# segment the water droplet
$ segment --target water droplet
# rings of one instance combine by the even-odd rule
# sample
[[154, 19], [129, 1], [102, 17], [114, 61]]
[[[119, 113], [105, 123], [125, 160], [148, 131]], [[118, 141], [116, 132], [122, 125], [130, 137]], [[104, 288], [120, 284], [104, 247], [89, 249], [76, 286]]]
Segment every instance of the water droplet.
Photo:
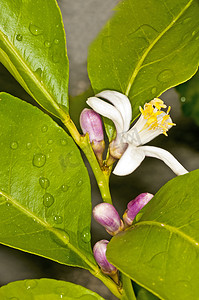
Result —
[[197, 31], [193, 31], [192, 34], [192, 36], [195, 36], [196, 32]]
[[[11, 206], [11, 203], [7, 202], [6, 205], [7, 207]], [[6, 198], [6, 200], [7, 200], [7, 199]]]
[[48, 131], [48, 127], [49, 126], [45, 125], [43, 127], [42, 125], [41, 131], [44, 133]]
[[36, 287], [38, 283], [37, 280], [31, 279], [33, 280], [25, 280], [25, 283], [26, 289], [32, 289]]
[[30, 150], [32, 146], [31, 143], [27, 143], [26, 146], [27, 149]]
[[29, 27], [29, 29], [31, 33], [32, 34], [36, 36], [41, 35], [43, 31], [41, 28], [33, 24], [30, 24]]
[[164, 69], [166, 70], [161, 71], [157, 77], [157, 80], [163, 83], [165, 83], [169, 81], [173, 78], [174, 75], [172, 70], [168, 69]]
[[67, 192], [69, 188], [69, 186], [64, 184], [61, 186], [61, 190], [64, 192]]
[[38, 153], [40, 154], [35, 154], [33, 157], [33, 162], [32, 162], [34, 166], [35, 166], [39, 168], [44, 166], [46, 162], [46, 156], [44, 154]]
[[49, 193], [45, 193], [43, 197], [43, 203], [45, 207], [49, 207], [53, 205], [52, 204], [54, 203], [54, 197]]
[[59, 42], [59, 39], [54, 39], [54, 44], [59, 44], [60, 40]]
[[16, 150], [18, 147], [18, 143], [15, 141], [10, 144], [11, 149]]
[[39, 79], [40, 79], [42, 75], [42, 71], [43, 72], [41, 68], [37, 68], [35, 72], [35, 73]]
[[153, 87], [151, 91], [153, 95], [157, 93], [157, 88], [155, 87]]
[[181, 97], [180, 100], [183, 104], [186, 100], [186, 98], [185, 97]]
[[23, 37], [21, 34], [17, 34], [16, 37], [17, 41], [22, 41]]
[[54, 221], [56, 224], [60, 224], [63, 223], [63, 217], [58, 215], [54, 216]]
[[61, 139], [60, 141], [61, 145], [65, 146], [66, 144], [67, 146], [67, 140], [65, 139]]
[[54, 142], [52, 141], [54, 140], [50, 139], [46, 142], [50, 145]]
[[76, 185], [79, 187], [83, 184], [83, 180], [79, 180]]
[[91, 238], [90, 230], [89, 227], [86, 227], [86, 229], [85, 227], [81, 233], [81, 239], [84, 240], [82, 241], [86, 243], [90, 242]]
[[58, 53], [54, 53], [52, 57], [52, 59], [54, 63], [58, 63], [60, 59], [60, 55]]
[[57, 244], [60, 246], [64, 247], [66, 251], [65, 254], [65, 255], [69, 254], [70, 250], [66, 248], [67, 243], [68, 245], [69, 240], [69, 236], [64, 230], [57, 228], [55, 228], [56, 232], [56, 234], [52, 232], [51, 235], [52, 240]]
[[47, 179], [49, 178], [42, 177], [40, 178], [39, 179], [40, 186], [44, 189], [47, 189], [49, 187], [50, 183], [51, 182]]
[[45, 41], [44, 43], [45, 47], [50, 48], [51, 46], [51, 42], [49, 41]]

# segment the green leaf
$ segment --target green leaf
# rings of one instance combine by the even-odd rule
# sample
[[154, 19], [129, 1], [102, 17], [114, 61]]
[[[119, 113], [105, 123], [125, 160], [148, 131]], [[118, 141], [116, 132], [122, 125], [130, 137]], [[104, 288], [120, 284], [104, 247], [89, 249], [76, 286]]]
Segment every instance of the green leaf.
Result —
[[199, 294], [199, 271], [199, 191], [198, 187], [199, 177], [199, 169], [183, 176], [179, 176], [164, 185], [146, 207], [144, 213], [139, 222], [134, 225], [128, 230], [113, 237], [108, 247], [107, 256], [109, 260], [113, 264], [139, 284], [158, 296], [162, 299], [172, 300], [175, 299], [185, 300], [192, 299], [197, 299]]
[[58, 117], [63, 119], [63, 112], [60, 107], [64, 105], [66, 112], [68, 108], [68, 61], [65, 44], [65, 34], [59, 8], [55, 0], [17, 0], [13, 1], [3, 0], [0, 3], [0, 60], [4, 65], [19, 82], [28, 93], [43, 107], [48, 111]]
[[190, 117], [194, 120], [197, 125], [199, 126], [199, 70], [190, 80], [176, 87], [176, 89], [178, 92], [179, 93], [182, 106], [182, 110], [185, 115], [185, 116]]
[[28, 280], [12, 282], [7, 285], [0, 288], [0, 296], [1, 300], [5, 300], [9, 299], [16, 300], [33, 300], [31, 299], [38, 300], [57, 300], [61, 299], [70, 300], [76, 299], [83, 300], [104, 300], [99, 295], [81, 286], [72, 283], [61, 281], [50, 279], [42, 279], [36, 280]]
[[0, 93], [0, 102], [0, 173], [0, 243], [54, 260], [64, 264], [78, 266], [90, 269], [96, 266], [90, 246], [90, 223], [91, 213], [90, 186], [88, 174], [83, 162], [79, 151], [72, 139], [48, 116], [35, 107], [8, 94]]
[[199, 4], [198, 0], [135, 0], [124, 0], [115, 8], [116, 12], [112, 19], [109, 21], [93, 43], [90, 48], [88, 59], [88, 73], [95, 93], [106, 89], [117, 90], [127, 95], [130, 99], [133, 109], [133, 118], [137, 116], [139, 112], [139, 106], [153, 98], [158, 96], [166, 90], [190, 78], [197, 70], [199, 58]]

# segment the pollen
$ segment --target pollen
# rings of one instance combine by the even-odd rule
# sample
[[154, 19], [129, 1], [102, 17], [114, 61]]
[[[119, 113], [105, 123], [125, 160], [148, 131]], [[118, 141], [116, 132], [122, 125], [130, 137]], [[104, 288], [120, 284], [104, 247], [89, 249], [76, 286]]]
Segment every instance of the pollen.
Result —
[[153, 100], [148, 103], [144, 104], [144, 108], [140, 107], [140, 111], [146, 121], [145, 125], [144, 125], [142, 130], [146, 129], [151, 130], [153, 130], [160, 129], [165, 136], [167, 136], [167, 132], [171, 126], [177, 125], [173, 123], [172, 122], [172, 121], [169, 114], [171, 108], [170, 105], [165, 113], [162, 109], [167, 107], [162, 100], [158, 98], [154, 98]]

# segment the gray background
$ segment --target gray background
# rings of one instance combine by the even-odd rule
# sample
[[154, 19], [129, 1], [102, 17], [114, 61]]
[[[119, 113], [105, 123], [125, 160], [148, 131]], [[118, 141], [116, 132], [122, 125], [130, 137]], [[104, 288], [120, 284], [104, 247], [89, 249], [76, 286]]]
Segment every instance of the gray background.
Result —
[[[70, 94], [74, 96], [79, 94], [86, 90], [89, 86], [89, 82], [86, 69], [87, 49], [89, 44], [112, 13], [112, 9], [120, 1], [114, 0], [58, 0], [62, 12], [67, 36], [68, 52], [70, 63]], [[99, 280], [95, 278], [86, 271], [76, 268], [66, 267], [42, 258], [15, 250], [4, 246], [0, 246], [0, 284], [3, 285], [12, 281], [30, 278], [37, 278], [46, 277], [64, 280], [80, 284], [97, 292], [106, 299], [116, 299]], [[173, 153], [188, 170], [193, 170], [199, 167], [199, 149], [198, 136], [199, 130], [190, 120], [182, 116], [178, 96], [174, 89], [172, 89], [166, 93], [161, 98], [173, 106], [171, 113], [173, 120], [177, 125], [169, 133], [169, 139], [162, 135], [152, 142], [153, 145], [163, 147]], [[174, 176], [171, 170], [166, 167], [161, 161], [153, 159], [147, 158], [137, 170], [131, 175], [124, 177], [111, 176], [111, 188], [114, 204], [122, 215], [127, 203], [140, 193], [145, 192], [155, 193], [164, 184]], [[30, 99], [24, 91], [4, 68], [0, 65], [0, 91], [6, 91], [23, 99]], [[92, 222], [92, 244], [103, 238], [110, 238], [102, 228], [94, 222]], [[101, 201], [95, 182], [91, 174], [93, 204], [94, 206]]]

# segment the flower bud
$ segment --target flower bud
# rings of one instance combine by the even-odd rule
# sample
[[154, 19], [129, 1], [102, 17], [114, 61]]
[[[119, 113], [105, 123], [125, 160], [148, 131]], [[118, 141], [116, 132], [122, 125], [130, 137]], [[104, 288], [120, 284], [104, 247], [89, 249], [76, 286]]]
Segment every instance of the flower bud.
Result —
[[98, 242], [94, 245], [93, 252], [94, 256], [96, 261], [100, 267], [103, 273], [110, 275], [113, 275], [117, 273], [117, 268], [108, 262], [107, 258], [106, 257], [107, 246], [109, 242], [110, 241], [104, 240], [102, 240]]
[[149, 193], [143, 193], [139, 195], [135, 198], [135, 199], [129, 202], [127, 206], [127, 210], [125, 212], [123, 216], [123, 219], [126, 225], [128, 226], [132, 225], [134, 219], [139, 212], [153, 197], [153, 195]]
[[100, 141], [104, 140], [104, 138], [102, 122], [100, 115], [91, 109], [89, 109], [85, 108], [81, 113], [80, 118], [80, 125], [84, 134], [88, 133], [89, 135], [90, 141], [92, 144], [92, 141], [100, 142]]
[[112, 235], [116, 235], [117, 233], [123, 229], [123, 223], [117, 211], [114, 207], [114, 206], [108, 203], [101, 203], [94, 207], [93, 212], [94, 219], [100, 224], [105, 227], [106, 231], [110, 234]]

